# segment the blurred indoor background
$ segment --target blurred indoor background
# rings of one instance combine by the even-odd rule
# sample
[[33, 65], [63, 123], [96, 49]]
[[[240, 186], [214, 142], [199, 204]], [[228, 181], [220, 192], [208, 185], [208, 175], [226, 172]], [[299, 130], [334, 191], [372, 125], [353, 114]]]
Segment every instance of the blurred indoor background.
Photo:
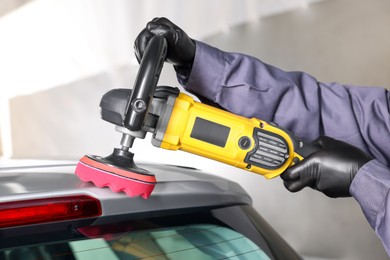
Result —
[[[165, 16], [185, 30], [192, 38], [203, 41], [224, 50], [250, 54], [285, 70], [306, 71], [322, 82], [337, 82], [357, 85], [390, 87], [390, 0], [325, 0], [319, 1], [297, 0], [58, 0], [0, 0], [0, 153], [3, 158], [25, 158], [77, 160], [85, 154], [109, 154], [114, 146], [119, 146], [120, 134], [116, 132], [113, 126], [100, 119], [99, 101], [102, 95], [112, 88], [125, 87], [131, 88], [138, 68], [133, 52], [133, 41], [148, 21], [156, 17]], [[293, 194], [285, 190], [282, 181], [278, 178], [271, 180], [202, 158], [180, 152], [165, 151], [152, 146], [148, 135], [145, 140], [136, 140], [134, 147], [136, 161], [143, 161], [194, 166], [208, 172], [231, 179], [241, 184], [252, 195], [254, 205], [266, 220], [303, 256], [320, 259], [388, 259], [380, 241], [365, 219], [355, 199], [331, 199], [309, 189]], [[179, 86], [172, 67], [168, 64], [164, 67], [159, 85]]]

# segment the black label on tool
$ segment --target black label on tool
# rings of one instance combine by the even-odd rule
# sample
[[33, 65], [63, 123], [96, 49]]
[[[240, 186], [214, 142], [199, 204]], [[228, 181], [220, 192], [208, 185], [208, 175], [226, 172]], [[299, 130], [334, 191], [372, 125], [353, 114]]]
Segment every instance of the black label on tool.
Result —
[[225, 147], [230, 132], [230, 128], [226, 126], [198, 117], [195, 120], [194, 126], [191, 133], [190, 137], [196, 139], [215, 145], [221, 147]]
[[266, 131], [259, 128], [254, 129], [253, 137], [255, 141], [255, 145], [254, 149], [247, 154], [244, 161], [249, 164], [255, 166], [262, 168], [269, 169], [275, 169], [279, 168], [284, 165], [289, 155], [289, 149], [286, 141], [283, 137], [272, 132]]

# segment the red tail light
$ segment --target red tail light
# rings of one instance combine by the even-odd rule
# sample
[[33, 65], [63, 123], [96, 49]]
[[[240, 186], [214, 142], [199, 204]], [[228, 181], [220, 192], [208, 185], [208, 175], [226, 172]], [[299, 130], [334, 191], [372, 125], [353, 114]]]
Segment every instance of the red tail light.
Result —
[[77, 195], [79, 196], [58, 197], [20, 201], [0, 203], [0, 228], [34, 224], [38, 224], [64, 220], [69, 220], [101, 216], [101, 206], [99, 200], [89, 196], [83, 195]]

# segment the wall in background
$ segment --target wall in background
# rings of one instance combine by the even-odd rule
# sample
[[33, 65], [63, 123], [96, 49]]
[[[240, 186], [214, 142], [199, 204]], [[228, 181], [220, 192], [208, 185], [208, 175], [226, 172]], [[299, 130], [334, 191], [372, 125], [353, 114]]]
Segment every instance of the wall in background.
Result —
[[[390, 2], [385, 0], [339, 0], [320, 2], [299, 10], [256, 20], [248, 24], [225, 28], [225, 32], [201, 37], [204, 41], [221, 49], [246, 53], [260, 58], [266, 62], [287, 70], [299, 70], [308, 72], [322, 81], [335, 81], [356, 85], [365, 85], [390, 86], [390, 32], [387, 28], [390, 23]], [[226, 177], [238, 182], [252, 195], [255, 206], [277, 231], [301, 253], [307, 256], [311, 256], [336, 259], [388, 259], [381, 243], [367, 223], [356, 202], [352, 199], [330, 199], [317, 192], [307, 189], [296, 194], [287, 193], [279, 177], [269, 181], [260, 176], [240, 171], [228, 166], [205, 159], [187, 155], [181, 152], [172, 152], [153, 148], [148, 136], [145, 140], [137, 140], [134, 149], [137, 161], [153, 161], [159, 163], [180, 163], [184, 165], [195, 166], [209, 172]], [[114, 146], [119, 146], [120, 134], [115, 132], [113, 126], [100, 120], [98, 106], [101, 95], [112, 88], [121, 87], [131, 87], [138, 67], [134, 64], [117, 64], [106, 71], [87, 76], [72, 82], [64, 82], [59, 86], [47, 90], [12, 98], [10, 107], [12, 124], [14, 157], [79, 159], [84, 153], [109, 154]], [[159, 84], [177, 86], [174, 72], [168, 64], [164, 69]], [[187, 24], [184, 28], [193, 37], [191, 26]], [[176, 17], [178, 25], [184, 18]]]
[[2, 0], [0, 3], [0, 17], [5, 15], [19, 8], [23, 5], [33, 0]]
[[181, 27], [190, 29], [194, 38], [201, 38], [225, 30], [234, 25], [257, 19], [258, 17], [272, 14], [305, 5], [314, 0], [216, 0], [211, 2], [206, 0], [191, 1], [167, 0], [163, 2], [156, 0], [133, 1], [121, 0], [114, 1], [98, 0], [35, 0], [0, 18], [0, 32], [2, 44], [0, 50], [0, 69], [6, 69], [7, 73], [0, 78], [0, 85], [8, 86], [3, 95], [11, 96], [33, 92], [72, 82], [101, 73], [114, 70], [118, 67], [128, 64], [137, 65], [132, 49], [134, 40], [138, 34], [153, 17], [165, 16], [180, 23]]

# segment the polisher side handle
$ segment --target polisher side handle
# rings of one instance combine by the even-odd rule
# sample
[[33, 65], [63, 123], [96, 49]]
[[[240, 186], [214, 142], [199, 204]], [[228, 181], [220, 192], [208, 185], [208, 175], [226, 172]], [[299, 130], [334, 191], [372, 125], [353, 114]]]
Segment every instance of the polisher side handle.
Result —
[[156, 86], [159, 79], [163, 64], [165, 60], [167, 51], [167, 44], [165, 38], [161, 36], [154, 36], [149, 42], [143, 55], [133, 88], [132, 93], [128, 101], [125, 117], [124, 126], [131, 131], [137, 131], [141, 130], [144, 121], [148, 110], [149, 104], [151, 103]]

